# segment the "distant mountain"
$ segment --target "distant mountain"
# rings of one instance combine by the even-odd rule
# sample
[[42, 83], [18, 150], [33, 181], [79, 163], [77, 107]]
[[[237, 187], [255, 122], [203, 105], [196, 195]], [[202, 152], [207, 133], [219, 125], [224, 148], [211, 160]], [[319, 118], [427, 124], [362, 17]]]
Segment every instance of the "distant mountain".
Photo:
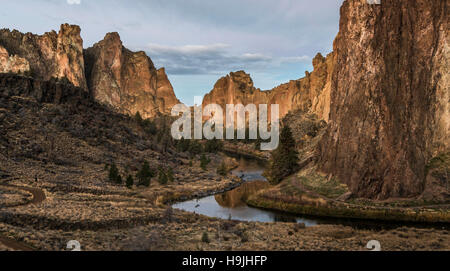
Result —
[[297, 80], [293, 80], [289, 82], [276, 87], [272, 90], [262, 91], [254, 86], [253, 81], [249, 75], [243, 71], [233, 72], [226, 76], [219, 79], [209, 93], [205, 95], [203, 102], [203, 106], [213, 103], [221, 105], [225, 111], [226, 104], [241, 104], [245, 105], [250, 104], [279, 104], [280, 118], [284, 117], [289, 111], [300, 109], [306, 112], [314, 113], [324, 120], [328, 120], [329, 106], [331, 73], [333, 69], [332, 54], [328, 55], [326, 59], [321, 54], [317, 54], [313, 61], [314, 70], [311, 73], [307, 72], [305, 77]]

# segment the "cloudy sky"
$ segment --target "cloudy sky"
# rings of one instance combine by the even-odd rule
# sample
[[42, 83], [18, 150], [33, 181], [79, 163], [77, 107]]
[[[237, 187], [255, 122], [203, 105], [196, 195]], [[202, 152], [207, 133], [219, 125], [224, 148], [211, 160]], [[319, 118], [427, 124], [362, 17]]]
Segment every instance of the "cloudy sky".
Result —
[[85, 48], [104, 38], [105, 33], [116, 31], [120, 34], [125, 46], [133, 50], [145, 50], [157, 67], [165, 67], [178, 97], [185, 103], [192, 104], [194, 95], [202, 95], [210, 91], [217, 80], [231, 71], [244, 70], [252, 75], [256, 87], [266, 90], [293, 79], [297, 79], [304, 76], [304, 71], [312, 69], [311, 60], [318, 51], [325, 55], [331, 51], [333, 40], [338, 31], [339, 7], [344, 0], [167, 0], [0, 0], [2, 8], [0, 12], [0, 27], [41, 34], [52, 29], [58, 30], [61, 23], [80, 24]]

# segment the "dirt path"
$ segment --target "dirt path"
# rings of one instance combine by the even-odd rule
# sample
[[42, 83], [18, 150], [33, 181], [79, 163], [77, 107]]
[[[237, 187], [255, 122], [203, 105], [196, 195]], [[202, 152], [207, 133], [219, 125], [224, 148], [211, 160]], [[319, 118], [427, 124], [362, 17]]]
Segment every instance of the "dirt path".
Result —
[[0, 243], [9, 248], [15, 251], [33, 251], [33, 248], [23, 243], [10, 238], [8, 238], [2, 235], [0, 235]]
[[[42, 189], [29, 187], [24, 187], [6, 184], [2, 184], [0, 187], [6, 187], [19, 189], [25, 191], [32, 193], [33, 197], [33, 199], [29, 202], [20, 206], [26, 206], [31, 204], [36, 205], [44, 201], [46, 198], [44, 191]], [[34, 249], [33, 248], [23, 243], [10, 238], [4, 236], [0, 234], [0, 243], [1, 243], [5, 246], [14, 250], [23, 251], [31, 251]]]

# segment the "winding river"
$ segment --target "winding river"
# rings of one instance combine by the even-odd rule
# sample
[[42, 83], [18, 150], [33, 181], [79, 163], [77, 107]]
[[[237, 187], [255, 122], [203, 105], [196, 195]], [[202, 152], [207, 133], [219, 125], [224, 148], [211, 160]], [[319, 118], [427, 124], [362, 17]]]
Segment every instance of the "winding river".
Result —
[[240, 165], [232, 171], [232, 174], [241, 178], [245, 181], [242, 185], [230, 191], [224, 193], [174, 204], [173, 208], [179, 209], [187, 211], [212, 217], [245, 221], [270, 222], [294, 222], [305, 223], [306, 226], [312, 226], [319, 223], [318, 219], [307, 218], [269, 210], [260, 209], [248, 206], [244, 201], [248, 196], [260, 190], [269, 186], [266, 178], [262, 175], [265, 168], [265, 163], [257, 160], [251, 159], [241, 156], [235, 156]]
[[319, 224], [339, 224], [361, 229], [380, 230], [390, 229], [405, 226], [411, 226], [423, 228], [448, 228], [448, 225], [436, 224], [425, 224], [409, 222], [392, 222], [343, 218], [330, 218], [306, 216], [290, 214], [272, 210], [261, 209], [248, 206], [245, 202], [246, 198], [257, 191], [265, 188], [269, 186], [266, 178], [262, 175], [265, 168], [265, 162], [243, 156], [230, 153], [225, 153], [229, 156], [236, 158], [240, 165], [230, 173], [239, 177], [245, 181], [242, 185], [230, 191], [224, 193], [174, 204], [173, 208], [184, 210], [190, 212], [218, 218], [246, 221], [265, 222], [281, 222], [304, 223], [307, 227]]

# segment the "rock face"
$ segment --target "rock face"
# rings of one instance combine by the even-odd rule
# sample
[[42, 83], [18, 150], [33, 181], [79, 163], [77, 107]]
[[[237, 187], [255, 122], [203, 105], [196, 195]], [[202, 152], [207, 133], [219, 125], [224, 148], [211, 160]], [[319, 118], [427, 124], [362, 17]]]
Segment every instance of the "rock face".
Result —
[[380, 5], [369, 5], [363, 0], [346, 0], [341, 8], [340, 31], [334, 43], [335, 68], [332, 74], [331, 87], [331, 105], [329, 127], [320, 145], [320, 166], [323, 171], [331, 174], [349, 185], [350, 189], [359, 196], [374, 198], [403, 197], [418, 196], [424, 189], [427, 172], [426, 168], [431, 158], [441, 153], [449, 152], [449, 124], [450, 120], [449, 105], [449, 50], [448, 39], [449, 19], [448, 15], [450, 2], [438, 0], [383, 0]]
[[169, 80], [164, 68], [161, 68], [157, 70], [157, 82], [156, 97], [161, 98], [157, 100], [161, 101], [160, 102], [159, 107], [161, 112], [170, 113], [172, 109], [173, 106], [180, 103], [180, 101], [176, 98], [173, 87]]
[[144, 118], [150, 118], [162, 113], [170, 113], [172, 106], [180, 103], [174, 93], [173, 88], [163, 68], [157, 70], [149, 57], [143, 52], [132, 52], [124, 47], [117, 33], [108, 33], [104, 39], [87, 50], [83, 50], [83, 41], [80, 35], [81, 30], [78, 26], [63, 24], [58, 34], [54, 31], [39, 35], [29, 33], [23, 34], [16, 30], [11, 31], [7, 29], [0, 30], [0, 73], [15, 73], [28, 75], [40, 81], [48, 81], [54, 78], [58, 79], [65, 78], [75, 86], [90, 92], [97, 101], [112, 107], [121, 113], [132, 115], [139, 111]]
[[153, 117], [160, 113], [170, 113], [172, 106], [179, 103], [174, 93], [173, 88], [168, 79], [164, 69], [157, 70], [149, 57], [143, 52], [132, 52], [124, 47], [117, 33], [108, 33], [103, 40], [97, 43], [92, 47], [85, 50], [87, 79], [89, 88], [94, 98], [100, 102], [111, 106], [117, 109], [121, 113], [133, 115], [138, 111], [145, 118]]
[[30, 67], [28, 62], [27, 60], [16, 55], [10, 56], [8, 52], [5, 48], [0, 46], [0, 73], [25, 73], [30, 71]]
[[262, 103], [268, 99], [268, 92], [264, 92], [254, 87], [253, 81], [249, 75], [243, 71], [239, 71], [235, 72], [232, 72], [228, 75], [219, 79], [214, 86], [212, 91], [204, 96], [203, 103], [203, 107], [209, 104], [218, 104], [225, 110], [227, 104], [241, 104], [246, 105], [250, 103], [253, 103], [257, 105]]
[[310, 73], [307, 72], [305, 77], [279, 86], [271, 90], [265, 91], [255, 88], [251, 76], [243, 71], [233, 72], [226, 76], [218, 80], [211, 92], [204, 96], [203, 106], [214, 103], [220, 105], [225, 110], [226, 104], [241, 104], [245, 105], [253, 103], [257, 105], [262, 104], [279, 104], [280, 118], [284, 117], [289, 111], [298, 109], [316, 114], [321, 118], [327, 121], [329, 112], [329, 102], [331, 82], [331, 74], [333, 67], [333, 54], [328, 55], [326, 59], [319, 53], [313, 60], [314, 71]]
[[0, 30], [0, 72], [11, 72], [15, 73], [20, 72], [26, 72], [38, 79], [43, 80], [49, 80], [52, 78], [66, 78], [74, 85], [87, 90], [87, 86], [84, 71], [83, 44], [80, 34], [80, 27], [63, 23], [58, 34], [54, 31], [46, 33], [42, 35], [36, 35], [29, 33], [24, 34], [15, 30], [11, 31], [4, 29]]

